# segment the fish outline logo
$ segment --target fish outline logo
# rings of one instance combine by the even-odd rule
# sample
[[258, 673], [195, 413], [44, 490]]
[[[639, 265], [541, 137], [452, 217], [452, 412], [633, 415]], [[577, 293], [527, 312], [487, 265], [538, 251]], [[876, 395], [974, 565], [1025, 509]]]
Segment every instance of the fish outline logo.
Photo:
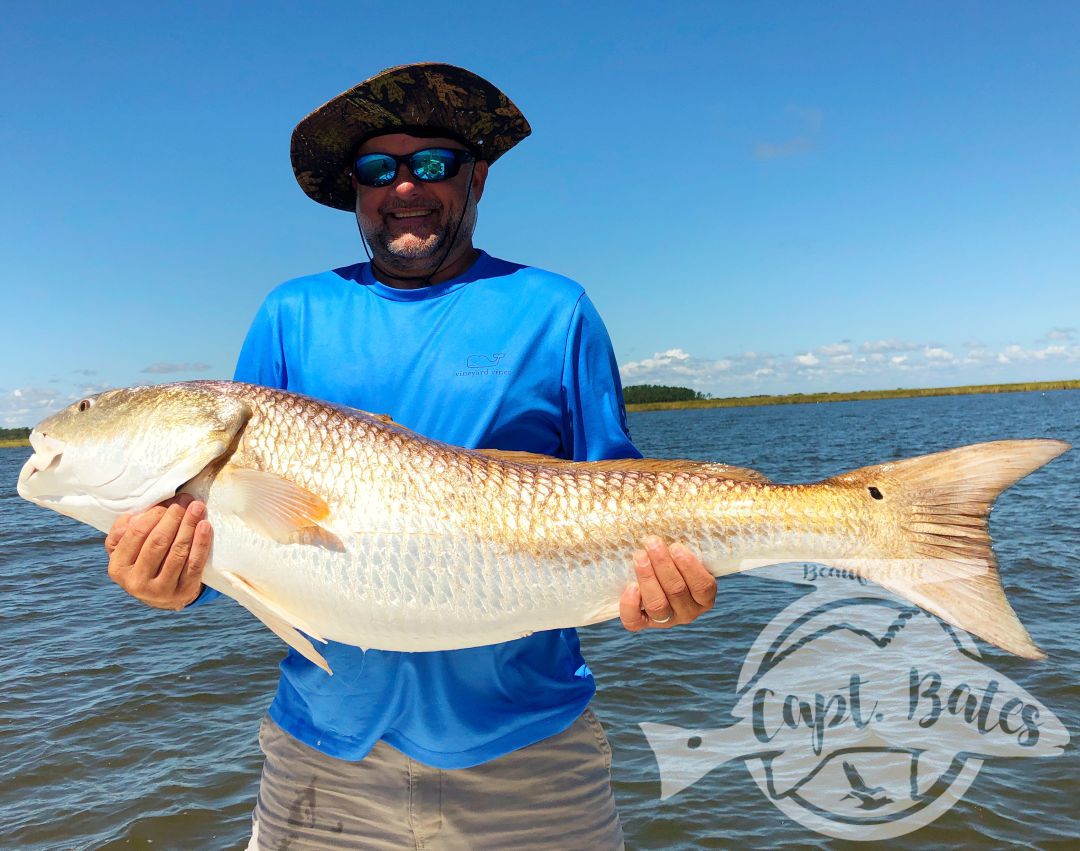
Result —
[[[931, 823], [963, 798], [986, 759], [1060, 756], [1071, 736], [1054, 714], [1018, 684], [985, 663], [972, 637], [857, 577], [804, 564], [803, 571], [815, 590], [792, 603], [770, 621], [754, 640], [740, 671], [732, 725], [700, 730], [647, 722], [639, 724], [658, 763], [661, 802], [683, 791], [722, 764], [741, 760], [765, 796], [791, 819], [816, 832], [845, 840], [882, 840], [904, 835]], [[790, 565], [757, 572], [767, 578], [790, 581]]]

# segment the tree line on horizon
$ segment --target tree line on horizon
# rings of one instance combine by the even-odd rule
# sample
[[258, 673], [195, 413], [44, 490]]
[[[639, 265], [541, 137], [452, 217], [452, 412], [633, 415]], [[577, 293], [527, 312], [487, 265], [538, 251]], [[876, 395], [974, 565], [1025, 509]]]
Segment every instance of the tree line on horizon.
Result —
[[624, 403], [629, 404], [659, 403], [668, 402], [697, 401], [710, 399], [711, 396], [689, 388], [676, 386], [644, 384], [628, 386], [623, 389]]
[[0, 440], [23, 439], [28, 439], [31, 429], [27, 427], [21, 428], [0, 428]]

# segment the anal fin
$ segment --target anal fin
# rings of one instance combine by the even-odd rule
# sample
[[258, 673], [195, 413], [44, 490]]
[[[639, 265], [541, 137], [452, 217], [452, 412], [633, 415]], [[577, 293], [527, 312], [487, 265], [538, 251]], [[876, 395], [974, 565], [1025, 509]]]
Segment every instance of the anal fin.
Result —
[[319, 632], [298, 616], [290, 612], [270, 597], [267, 593], [245, 578], [234, 572], [226, 570], [218, 571], [229, 581], [233, 588], [253, 598], [258, 605], [294, 628], [298, 629], [320, 642], [326, 644], [327, 640], [321, 636]]
[[298, 617], [289, 612], [246, 579], [231, 571], [219, 569], [219, 573], [230, 583], [233, 592], [232, 596], [260, 620], [279, 637], [308, 660], [332, 675], [332, 671], [324, 658], [301, 631], [323, 643], [327, 643], [325, 639]]

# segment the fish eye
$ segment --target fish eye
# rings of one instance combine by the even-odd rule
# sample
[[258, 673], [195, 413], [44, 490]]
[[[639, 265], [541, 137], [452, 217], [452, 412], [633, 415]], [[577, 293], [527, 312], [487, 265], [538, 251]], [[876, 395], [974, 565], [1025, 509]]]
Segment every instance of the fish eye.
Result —
[[83, 412], [88, 410], [91, 408], [93, 403], [91, 399], [82, 399], [78, 404], [78, 411]]

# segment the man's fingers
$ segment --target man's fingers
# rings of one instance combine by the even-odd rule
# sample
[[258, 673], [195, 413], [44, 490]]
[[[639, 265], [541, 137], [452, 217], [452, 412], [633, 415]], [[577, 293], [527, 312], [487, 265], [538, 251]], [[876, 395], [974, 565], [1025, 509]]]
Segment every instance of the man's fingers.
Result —
[[213, 537], [211, 523], [203, 518], [197, 525], [193, 542], [191, 555], [189, 557], [189, 570], [201, 584], [201, 575], [209, 556]]
[[131, 517], [119, 541], [112, 552], [110, 559], [110, 575], [113, 579], [118, 581], [118, 576], [113, 572], [125, 572], [133, 566], [137, 559], [148, 536], [165, 513], [166, 509], [156, 506], [144, 512]]
[[685, 546], [680, 543], [673, 543], [669, 548], [669, 552], [679, 571], [689, 591], [691, 597], [696, 604], [703, 609], [707, 610], [713, 607], [715, 600], [717, 588], [716, 580], [704, 565], [700, 559]]
[[133, 567], [134, 579], [136, 583], [145, 584], [155, 579], [158, 575], [162, 565], [175, 539], [185, 512], [183, 507], [174, 503], [168, 507], [152, 530], [147, 536]]
[[107, 554], [111, 555], [119, 543], [127, 529], [131, 519], [131, 514], [121, 514], [115, 521], [106, 537], [104, 544]]
[[645, 540], [645, 547], [654, 573], [670, 608], [679, 622], [687, 622], [698, 614], [697, 606], [690, 593], [688, 585], [675, 562], [666, 544], [657, 536], [651, 536]]
[[641, 609], [642, 599], [639, 584], [631, 581], [624, 590], [620, 599], [619, 610], [621, 622], [626, 629], [633, 632], [643, 629], [648, 626], [648, 618]]
[[644, 549], [636, 550], [633, 555], [637, 583], [630, 583], [624, 591], [620, 600], [620, 617], [627, 630], [636, 631], [648, 627], [664, 628], [689, 623], [713, 605], [716, 592], [716, 581], [698, 557], [682, 544], [672, 544], [669, 548], [659, 537], [651, 536], [644, 541]]
[[212, 528], [209, 521], [202, 519], [196, 525], [191, 548], [186, 567], [182, 573], [174, 597], [178, 604], [178, 608], [188, 605], [196, 599], [201, 591], [203, 570], [209, 555], [212, 539]]
[[641, 601], [641, 606], [650, 621], [649, 625], [662, 626], [674, 621], [674, 614], [667, 597], [655, 572], [653, 563], [648, 553], [643, 550], [636, 550], [633, 555], [635, 571], [640, 589]]
[[[183, 513], [174, 538], [162, 563], [160, 571], [153, 581], [159, 593], [166, 595], [171, 594], [180, 583], [182, 572], [188, 563], [192, 550], [196, 527], [205, 514], [204, 503], [187, 500], [186, 509]], [[185, 504], [177, 501], [177, 508], [184, 508]]]

